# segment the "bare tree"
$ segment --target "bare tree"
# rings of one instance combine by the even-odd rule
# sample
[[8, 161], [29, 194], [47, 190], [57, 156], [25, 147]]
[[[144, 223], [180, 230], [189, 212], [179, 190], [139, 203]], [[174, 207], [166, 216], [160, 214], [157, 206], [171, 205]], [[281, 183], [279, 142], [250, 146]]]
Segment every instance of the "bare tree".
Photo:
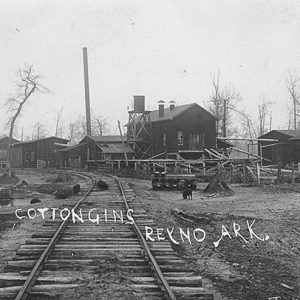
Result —
[[[286, 80], [286, 86], [288, 90], [290, 97], [292, 106], [289, 109], [289, 123], [290, 123], [292, 123], [293, 129], [297, 129], [299, 127], [299, 123], [298, 119], [300, 112], [300, 91], [299, 89], [300, 79], [296, 72], [290, 72], [287, 79]], [[292, 122], [291, 122], [291, 118], [292, 118]]]
[[209, 110], [215, 115], [217, 119], [216, 124], [217, 130], [219, 130], [219, 122], [221, 118], [220, 105], [221, 105], [220, 88], [220, 70], [219, 69], [217, 75], [214, 73], [215, 74], [211, 74], [211, 81], [213, 85], [214, 91], [210, 101], [211, 103]]
[[253, 139], [257, 137], [257, 128], [256, 123], [251, 116], [244, 111], [239, 111], [240, 123], [240, 127], [239, 134], [241, 137]]
[[45, 126], [41, 123], [40, 122], [36, 122], [33, 129], [32, 135], [32, 139], [37, 139], [44, 138], [48, 135], [48, 131]]
[[74, 138], [75, 140], [76, 124], [77, 123], [75, 123], [70, 120], [69, 124], [67, 128], [67, 139], [68, 139], [70, 144], [74, 144], [75, 143]]
[[[81, 140], [87, 135], [86, 124], [85, 116], [81, 115], [78, 115], [76, 119], [73, 121], [70, 120], [69, 124], [67, 128], [67, 135], [66, 135], [71, 144], [77, 143]], [[109, 128], [107, 120], [100, 115], [92, 111], [92, 120], [91, 125], [92, 135], [104, 135], [109, 133]]]
[[209, 110], [216, 116], [217, 120], [217, 128], [218, 132], [222, 137], [226, 137], [229, 133], [229, 136], [235, 130], [233, 127], [231, 118], [232, 112], [236, 112], [236, 102], [240, 100], [240, 95], [233, 88], [229, 87], [221, 88], [220, 81], [220, 71], [217, 72], [219, 73], [211, 75], [211, 79], [214, 89], [212, 97], [211, 95]]
[[63, 128], [62, 119], [63, 109], [62, 107], [57, 111], [55, 120], [56, 124], [55, 129], [55, 137], [62, 137], [63, 133]]
[[75, 144], [77, 143], [86, 136], [87, 132], [86, 127], [86, 121], [84, 116], [82, 115], [78, 115], [76, 119], [74, 121], [72, 120], [71, 119], [67, 128], [66, 135], [67, 138], [70, 142], [70, 144]]
[[[23, 107], [33, 94], [37, 92], [40, 93], [48, 93], [49, 91], [47, 88], [43, 87], [40, 83], [41, 76], [35, 73], [31, 64], [30, 66], [26, 66], [18, 71], [19, 80], [17, 84], [17, 91], [15, 95], [11, 96], [7, 99], [6, 104], [8, 107], [8, 112], [10, 116], [8, 121], [10, 129], [9, 130], [9, 144], [11, 144], [14, 133], [14, 131], [17, 120], [20, 116], [22, 112]], [[8, 166], [10, 166], [10, 148], [9, 146], [8, 157]]]
[[233, 131], [231, 119], [231, 112], [236, 112], [236, 101], [240, 101], [240, 95], [234, 90], [236, 89], [225, 87], [222, 93], [222, 100], [223, 104], [221, 112], [222, 112], [222, 122], [221, 133], [223, 137], [226, 137], [228, 133], [228, 129], [231, 131]]
[[107, 119], [106, 119], [99, 114], [94, 111], [92, 111], [92, 134], [96, 135], [100, 135], [101, 136], [108, 133], [108, 124]]
[[259, 127], [257, 131], [258, 131], [259, 136], [264, 135], [268, 129], [267, 128], [268, 124], [267, 123], [267, 118], [269, 115], [269, 127], [271, 128], [272, 117], [272, 113], [269, 108], [273, 103], [270, 101], [266, 101], [265, 97], [264, 96], [261, 102], [258, 106], [258, 119]]

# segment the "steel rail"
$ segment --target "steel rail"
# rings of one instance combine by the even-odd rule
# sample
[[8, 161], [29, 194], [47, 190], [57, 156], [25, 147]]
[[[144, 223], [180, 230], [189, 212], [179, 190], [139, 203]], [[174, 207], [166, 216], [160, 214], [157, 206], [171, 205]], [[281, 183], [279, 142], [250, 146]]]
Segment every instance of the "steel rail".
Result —
[[[28, 295], [28, 291], [34, 284], [42, 269], [43, 264], [45, 263], [47, 258], [56, 244], [60, 235], [69, 222], [70, 218], [68, 218], [62, 222], [60, 226], [45, 249], [36, 263], [34, 267], [28, 276], [25, 282], [15, 298], [15, 300], [24, 300], [26, 299]], [[73, 208], [75, 210], [84, 199], [89, 195], [93, 188], [96, 182], [95, 178], [89, 175], [77, 173], [76, 174], [83, 177], [88, 177], [92, 179], [92, 183], [88, 190]]]
[[[132, 225], [135, 230], [142, 245], [148, 257], [150, 262], [154, 269], [154, 270], [158, 276], [159, 279], [163, 286], [163, 288], [167, 294], [168, 298], [172, 300], [176, 300], [176, 298], [169, 284], [165, 278], [150, 249], [146, 241], [139, 228], [135, 222], [134, 221]], [[104, 175], [112, 178], [115, 179], [118, 184], [119, 188], [120, 191], [127, 210], [127, 212], [130, 208], [127, 201], [122, 185], [118, 177], [108, 174]]]

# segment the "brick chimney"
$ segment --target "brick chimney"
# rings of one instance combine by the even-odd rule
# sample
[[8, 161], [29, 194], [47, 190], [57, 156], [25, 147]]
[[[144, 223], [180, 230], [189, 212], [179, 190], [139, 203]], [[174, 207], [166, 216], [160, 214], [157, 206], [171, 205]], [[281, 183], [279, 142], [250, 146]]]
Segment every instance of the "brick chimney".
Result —
[[159, 107], [159, 116], [160, 118], [164, 116], [164, 106], [165, 102], [163, 100], [159, 100], [161, 101], [158, 101]]
[[175, 106], [175, 101], [171, 100], [170, 102], [169, 100], [169, 105], [170, 111], [174, 110]]

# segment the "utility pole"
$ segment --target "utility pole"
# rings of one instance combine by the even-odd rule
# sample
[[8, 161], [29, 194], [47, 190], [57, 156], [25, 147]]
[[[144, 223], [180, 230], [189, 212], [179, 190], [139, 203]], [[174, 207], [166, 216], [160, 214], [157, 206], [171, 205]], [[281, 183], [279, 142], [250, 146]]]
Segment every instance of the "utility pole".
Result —
[[89, 86], [88, 66], [87, 48], [85, 46], [83, 49], [83, 55], [84, 73], [84, 77], [85, 95], [86, 115], [87, 134], [87, 135], [91, 136], [91, 124], [90, 105]]
[[126, 167], [128, 167], [128, 160], [126, 151], [126, 147], [124, 142], [122, 133], [119, 119], [118, 121], [118, 125], [120, 134], [123, 147], [124, 151], [125, 160], [126, 162]]
[[226, 113], [227, 113], [226, 110], [227, 110], [226, 99], [224, 99], [223, 102], [223, 111], [224, 109], [223, 116], [223, 137], [226, 137], [226, 116], [227, 118]]
[[294, 110], [293, 108], [294, 118], [294, 128], [296, 131], [297, 126], [296, 115], [296, 100], [294, 96], [293, 98], [293, 102]]

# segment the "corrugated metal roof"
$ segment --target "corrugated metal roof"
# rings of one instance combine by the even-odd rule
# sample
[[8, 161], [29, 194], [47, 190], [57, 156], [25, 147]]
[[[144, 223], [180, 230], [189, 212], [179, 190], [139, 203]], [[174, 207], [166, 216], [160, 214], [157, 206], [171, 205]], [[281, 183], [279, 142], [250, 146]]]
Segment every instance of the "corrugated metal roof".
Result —
[[83, 144], [76, 144], [71, 146], [67, 146], [64, 148], [57, 151], [61, 152], [66, 152], [82, 147], [87, 144], [85, 143]]
[[164, 116], [160, 117], [159, 116], [159, 110], [151, 111], [150, 116], [150, 118], [151, 122], [155, 122], [167, 120], [171, 120], [173, 119], [184, 112], [185, 111], [194, 106], [196, 106], [199, 108], [200, 108], [216, 119], [216, 117], [211, 113], [198, 104], [196, 103], [190, 103], [192, 104], [188, 104], [177, 106], [175, 106], [174, 109], [170, 110], [170, 107], [165, 107], [164, 110]]
[[[108, 144], [98, 144], [98, 146], [104, 154], [105, 153], [123, 153], [124, 151], [123, 145], [119, 143], [115, 143], [111, 144], [107, 143]], [[133, 153], [133, 151], [130, 147], [126, 145], [126, 153]]]
[[[91, 139], [95, 142], [97, 143], [101, 143], [118, 142], [122, 142], [121, 136], [119, 135], [104, 135], [100, 136], [86, 136]], [[126, 141], [127, 139], [127, 137], [125, 136], [123, 136], [123, 140]]]

